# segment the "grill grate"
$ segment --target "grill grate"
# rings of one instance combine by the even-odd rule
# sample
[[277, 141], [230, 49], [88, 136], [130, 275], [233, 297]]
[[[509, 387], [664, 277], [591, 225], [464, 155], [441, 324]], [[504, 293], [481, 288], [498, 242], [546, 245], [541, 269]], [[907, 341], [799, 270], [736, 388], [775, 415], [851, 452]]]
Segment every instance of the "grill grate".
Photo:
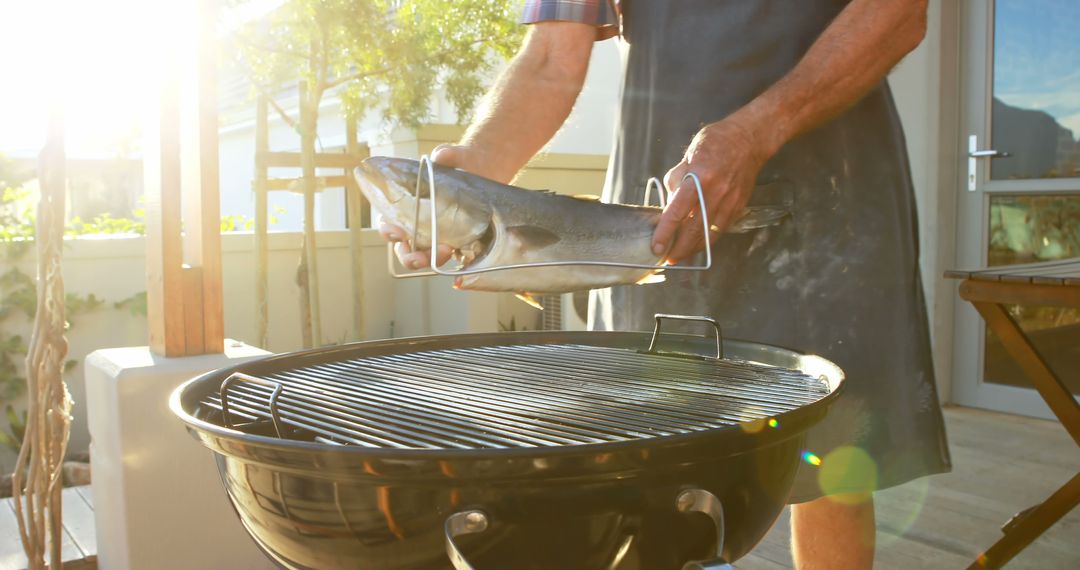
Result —
[[[384, 448], [439, 449], [485, 449], [557, 446], [611, 442], [695, 432], [766, 418], [815, 402], [830, 392], [826, 383], [801, 372], [735, 360], [688, 359], [607, 347], [572, 344], [539, 344], [459, 348], [363, 357], [279, 371], [263, 376], [284, 386], [277, 404], [284, 437], [337, 444]], [[228, 391], [231, 420], [242, 430], [268, 425], [271, 416], [267, 403], [272, 390], [260, 384], [237, 382]], [[221, 411], [220, 397], [215, 394], [203, 400], [204, 405]]]

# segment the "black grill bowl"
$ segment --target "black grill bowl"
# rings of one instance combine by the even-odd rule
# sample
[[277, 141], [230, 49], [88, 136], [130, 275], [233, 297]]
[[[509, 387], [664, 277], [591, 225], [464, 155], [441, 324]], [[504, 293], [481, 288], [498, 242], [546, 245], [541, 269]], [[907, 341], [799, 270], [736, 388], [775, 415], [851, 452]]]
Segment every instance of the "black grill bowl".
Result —
[[[325, 443], [279, 438], [268, 421], [225, 428], [220, 409], [206, 403], [218, 396], [223, 381], [238, 372], [262, 378], [287, 370], [380, 355], [408, 354], [451, 348], [571, 344], [634, 350], [648, 345], [648, 333], [541, 332], [415, 338], [360, 343], [275, 356], [208, 373], [185, 383], [172, 394], [171, 407], [193, 436], [214, 452], [223, 483], [242, 523], [264, 552], [284, 568], [453, 569], [446, 552], [445, 525], [450, 515], [476, 509], [487, 514], [487, 529], [455, 539], [466, 559], [477, 569], [607, 569], [624, 559], [636, 559], [636, 567], [661, 570], [716, 556], [716, 528], [709, 515], [678, 512], [675, 498], [686, 489], [704, 489], [719, 498], [724, 514], [723, 557], [730, 563], [754, 547], [782, 511], [799, 463], [806, 430], [823, 418], [842, 385], [842, 371], [824, 359], [766, 345], [732, 340], [724, 341], [725, 356], [798, 371], [820, 381], [826, 390], [816, 401], [751, 422], [684, 433], [586, 444], [484, 449], [406, 449]], [[715, 350], [715, 340], [696, 336], [665, 335], [664, 348], [703, 355]]]

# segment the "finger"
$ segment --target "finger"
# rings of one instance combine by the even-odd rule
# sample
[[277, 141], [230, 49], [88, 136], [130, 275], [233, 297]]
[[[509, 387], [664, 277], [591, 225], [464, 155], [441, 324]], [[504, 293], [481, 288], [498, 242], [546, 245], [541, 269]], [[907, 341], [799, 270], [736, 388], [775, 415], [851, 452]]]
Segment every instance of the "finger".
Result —
[[667, 256], [669, 262], [676, 263], [691, 255], [702, 247], [703, 242], [704, 230], [702, 226], [701, 217], [695, 213], [684, 221], [679, 227], [677, 236]]
[[674, 192], [678, 188], [689, 167], [688, 163], [684, 160], [668, 171], [663, 178], [664, 186]]
[[437, 146], [433, 149], [430, 155], [432, 161], [437, 164], [455, 168], [460, 168], [463, 161], [463, 155], [462, 148], [457, 145], [453, 145], [444, 143]]
[[378, 231], [386, 241], [399, 242], [406, 240], [408, 236], [406, 232], [399, 226], [392, 224], [383, 222], [380, 220]]
[[425, 266], [416, 264], [422, 262], [423, 256], [413, 252], [411, 247], [407, 241], [399, 241], [394, 244], [394, 251], [400, 263], [405, 267], [410, 269], [414, 269]]
[[724, 198], [714, 211], [710, 220], [710, 224], [717, 227], [722, 231], [732, 224], [736, 219], [743, 206], [738, 203], [738, 199], [734, 192], [724, 197]]
[[438, 266], [441, 266], [450, 260], [454, 252], [454, 249], [444, 244], [438, 244], [436, 251], [436, 262]]
[[[673, 263], [690, 256], [704, 248], [704, 238], [706, 230], [701, 219], [696, 212], [680, 226], [678, 236], [668, 255], [669, 261]], [[712, 210], [708, 218], [708, 236], [710, 243], [715, 242], [730, 223], [737, 206], [737, 197], [732, 193], [727, 193], [721, 199], [720, 203], [709, 208]]]
[[403, 266], [410, 269], [416, 269], [427, 265], [426, 261], [427, 257], [423, 251], [418, 252], [413, 250], [408, 241], [401, 241], [394, 244], [394, 252]]
[[[407, 253], [402, 259], [403, 265], [412, 269], [418, 269], [430, 266], [431, 258], [431, 250], [418, 250]], [[452, 257], [453, 249], [445, 245], [441, 244], [436, 249], [436, 267], [441, 266], [447, 262]]]
[[692, 255], [703, 248], [705, 239], [713, 240], [722, 232], [727, 223], [722, 219], [717, 223], [717, 212], [721, 210], [720, 205], [729, 200], [731, 193], [727, 192], [715, 192], [723, 188], [714, 188], [710, 194], [705, 195], [707, 216], [701, 216], [701, 202], [697, 198], [697, 186], [692, 179], [686, 179], [680, 191], [686, 193], [693, 193], [697, 207], [693, 211], [679, 226], [676, 239], [669, 251], [668, 258], [670, 262], [676, 262]]
[[662, 255], [669, 250], [676, 233], [683, 222], [689, 216], [697, 202], [697, 194], [692, 181], [686, 179], [675, 193], [661, 217], [653, 236], [653, 252], [657, 255]]
[[[402, 241], [395, 244], [395, 252], [403, 266], [412, 269], [419, 269], [430, 266], [431, 258], [431, 250], [421, 250], [413, 251], [407, 242]], [[436, 249], [436, 262], [437, 266], [443, 265], [452, 257], [454, 250], [450, 247], [440, 243]]]

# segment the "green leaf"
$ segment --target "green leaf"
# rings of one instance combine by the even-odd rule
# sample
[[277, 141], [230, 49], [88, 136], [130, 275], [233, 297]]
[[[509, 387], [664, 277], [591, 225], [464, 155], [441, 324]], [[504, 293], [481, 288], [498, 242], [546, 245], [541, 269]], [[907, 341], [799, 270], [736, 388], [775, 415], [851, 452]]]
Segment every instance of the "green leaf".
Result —
[[21, 439], [17, 440], [5, 432], [0, 429], [0, 444], [16, 452], [21, 451]]
[[114, 307], [118, 309], [127, 308], [132, 316], [145, 316], [147, 313], [147, 309], [146, 292], [140, 292], [126, 299], [114, 303]]
[[356, 118], [378, 108], [390, 124], [415, 125], [426, 120], [436, 88], [443, 85], [461, 120], [466, 119], [483, 90], [481, 85], [496, 60], [509, 57], [519, 45], [525, 27], [518, 24], [519, 0], [414, 0], [409, 2], [360, 0], [288, 0], [262, 18], [241, 25], [222, 44], [222, 55], [230, 74], [245, 76], [264, 92], [274, 93], [293, 88], [299, 80], [309, 81], [316, 102], [329, 92], [339, 97], [345, 118]]
[[20, 419], [14, 408], [11, 404], [7, 404], [5, 408], [5, 414], [8, 422], [10, 426], [16, 426], [20, 424]]

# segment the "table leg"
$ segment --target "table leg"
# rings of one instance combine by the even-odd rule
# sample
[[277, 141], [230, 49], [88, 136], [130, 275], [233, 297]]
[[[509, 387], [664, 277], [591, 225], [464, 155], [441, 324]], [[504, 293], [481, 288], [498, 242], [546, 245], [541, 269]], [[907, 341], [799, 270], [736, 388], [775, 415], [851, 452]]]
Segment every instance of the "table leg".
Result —
[[1003, 527], [1003, 536], [969, 566], [967, 570], [998, 569], [1010, 560], [1046, 531], [1051, 526], [1080, 503], [1080, 472], [1042, 503], [1019, 515]]
[[[1052, 411], [1075, 441], [1080, 445], [1080, 407], [1075, 398], [1049, 367], [1016, 322], [1008, 313], [1003, 305], [998, 303], [968, 299], [980, 313], [987, 325], [999, 338], [1007, 351], [1021, 367]], [[1042, 503], [1019, 514], [1002, 528], [1004, 536], [973, 562], [969, 569], [999, 568], [1014, 557], [1056, 522], [1080, 503], [1080, 472]]]
[[1062, 382], [1048, 366], [1027, 337], [1001, 304], [989, 302], [971, 301], [982, 316], [991, 330], [998, 336], [1007, 352], [1014, 358], [1071, 437], [1080, 445], [1080, 405]]

